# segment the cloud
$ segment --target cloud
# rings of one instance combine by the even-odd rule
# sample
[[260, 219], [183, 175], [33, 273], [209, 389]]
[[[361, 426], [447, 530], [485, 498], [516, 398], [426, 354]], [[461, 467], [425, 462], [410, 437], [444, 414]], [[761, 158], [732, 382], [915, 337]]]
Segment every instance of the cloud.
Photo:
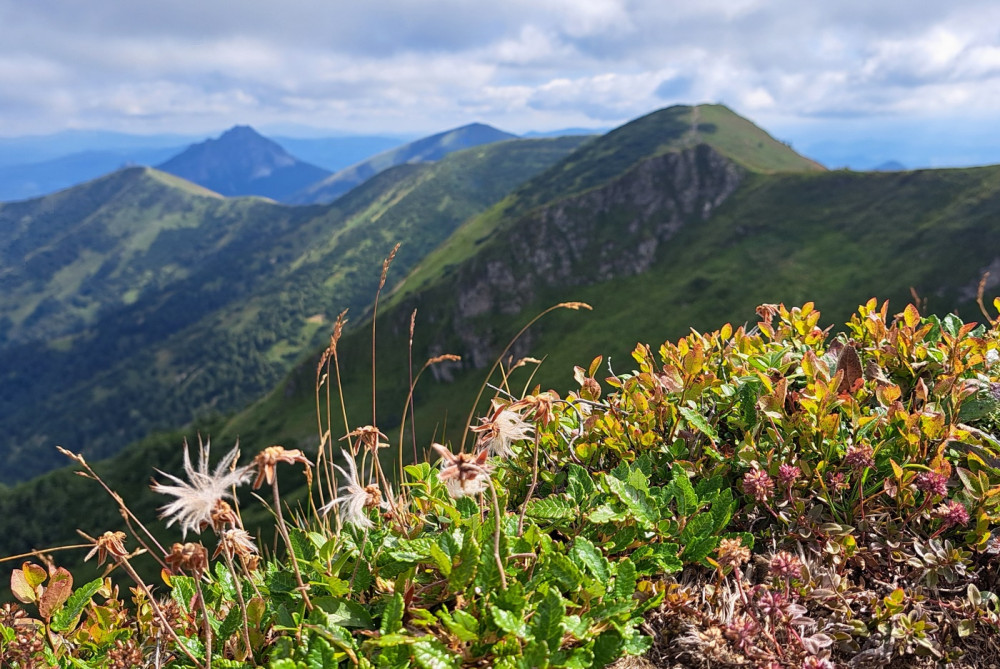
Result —
[[136, 4], [109, 0], [0, 0], [0, 128], [4, 134], [53, 131], [68, 127], [115, 127], [137, 131], [215, 132], [235, 123], [294, 123], [349, 130], [433, 131], [478, 119], [517, 131], [575, 125], [608, 126], [677, 102], [719, 101], [761, 121], [903, 115], [990, 114], [1000, 112], [1000, 5], [978, 0], [952, 2], [844, 0], [836, 3], [796, 3], [789, 0], [704, 0], [696, 4], [655, 0], [508, 0], [486, 4], [475, 0], [379, 0], [345, 3], [322, 0], [243, 0], [237, 5], [221, 0], [148, 0]]

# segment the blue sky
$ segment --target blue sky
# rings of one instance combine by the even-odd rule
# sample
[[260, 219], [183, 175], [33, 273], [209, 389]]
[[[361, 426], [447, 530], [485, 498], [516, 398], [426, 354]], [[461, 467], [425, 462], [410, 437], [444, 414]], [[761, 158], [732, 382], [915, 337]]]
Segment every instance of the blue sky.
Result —
[[1000, 161], [1000, 145], [991, 132], [1000, 111], [1000, 2], [861, 1], [653, 0], [288, 0], [278, 1], [163, 0], [0, 0], [0, 135], [40, 134], [72, 128], [98, 128], [140, 133], [216, 133], [238, 122], [279, 131], [427, 134], [478, 120], [516, 133], [574, 126], [608, 128], [672, 103], [722, 102], [807, 153], [825, 145], [830, 156], [870, 148], [864, 160], [893, 159], [926, 166]]

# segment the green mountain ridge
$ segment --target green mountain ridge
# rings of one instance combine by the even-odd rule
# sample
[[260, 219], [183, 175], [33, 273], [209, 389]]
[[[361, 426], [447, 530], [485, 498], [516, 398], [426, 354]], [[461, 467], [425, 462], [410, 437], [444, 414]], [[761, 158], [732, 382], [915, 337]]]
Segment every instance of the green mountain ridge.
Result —
[[[668, 108], [584, 144], [511, 192], [499, 194], [493, 207], [457, 223], [437, 251], [399, 263], [388, 284], [399, 286], [378, 312], [378, 423], [394, 440], [407, 393], [409, 320], [416, 309], [415, 365], [442, 353], [461, 354], [463, 361], [432, 368], [415, 390], [417, 443], [459, 441], [466, 414], [492, 356], [532, 317], [558, 302], [585, 300], [594, 312], [558, 310], [537, 323], [513, 350], [514, 358], [529, 355], [545, 360], [536, 375], [531, 364], [510, 377], [516, 393], [528, 382], [564, 391], [573, 387], [572, 367], [605, 356], [599, 377], [632, 369], [629, 354], [638, 340], [653, 345], [696, 329], [754, 322], [758, 303], [814, 301], [827, 322], [838, 322], [869, 297], [890, 298], [894, 311], [903, 309], [912, 288], [927, 299], [927, 309], [941, 313], [957, 308], [974, 319], [973, 299], [982, 270], [999, 262], [1000, 167], [896, 173], [827, 172], [791, 151], [724, 108], [700, 107], [697, 122], [715, 125], [690, 134], [694, 107]], [[251, 452], [273, 443], [314, 451], [317, 444], [314, 388], [318, 347], [254, 404], [232, 416], [201, 424], [225, 448], [237, 439]], [[33, 518], [16, 518], [0, 528], [2, 554], [73, 539], [70, 523], [45, 506], [65, 494], [83, 494], [77, 481], [64, 469], [0, 494], [0, 518], [17, 515], [17, 509], [33, 509]], [[158, 502], [145, 487], [151, 466], [177, 466], [181, 434], [152, 435], [101, 466], [114, 486], [150, 514]], [[351, 328], [340, 341], [344, 394], [354, 426], [371, 421], [370, 322], [354, 311]], [[361, 303], [372, 298], [384, 247], [371, 249], [368, 263], [357, 267]], [[115, 509], [111, 509], [81, 529], [93, 533], [115, 528]], [[428, 166], [408, 165], [402, 168], [419, 175]], [[761, 144], [767, 150], [757, 157], [746, 154]], [[506, 142], [474, 150], [500, 150]]]
[[[131, 236], [121, 249], [104, 249], [122, 265], [112, 272], [85, 247], [68, 245], [64, 265], [84, 267], [61, 299], [49, 297], [36, 321], [48, 328], [0, 349], [0, 413], [4, 429], [0, 444], [0, 481], [18, 480], [61, 463], [51, 446], [58, 443], [99, 458], [154, 430], [185, 424], [200, 414], [238, 409], [272, 387], [303, 354], [322, 341], [331, 319], [344, 308], [364, 309], [379, 278], [367, 269], [378, 266], [397, 239], [407, 239], [394, 264], [390, 280], [395, 281], [462, 222], [504, 196], [517, 183], [572, 151], [583, 139], [521, 140], [459, 152], [435, 163], [402, 166], [385, 171], [330, 206], [288, 207], [254, 198], [224, 199], [189, 192], [197, 186], [166, 187], [179, 179], [150, 170], [132, 171], [61, 195], [62, 202], [103, 187], [108, 203], [130, 198], [144, 203], [148, 244], [130, 256]], [[107, 220], [143, 220], [139, 211], [97, 209], [82, 211], [77, 228], [99, 237]], [[87, 284], [99, 281], [106, 298], [88, 321], [73, 310]], [[129, 303], [120, 302], [125, 287], [105, 278], [143, 276], [149, 273], [160, 281], [129, 288], [138, 292]], [[184, 224], [168, 226], [179, 214], [161, 218], [162, 201], [174, 202]], [[125, 181], [124, 196], [107, 188]], [[46, 211], [51, 202], [44, 198], [33, 205]], [[17, 211], [26, 217], [30, 204]]]

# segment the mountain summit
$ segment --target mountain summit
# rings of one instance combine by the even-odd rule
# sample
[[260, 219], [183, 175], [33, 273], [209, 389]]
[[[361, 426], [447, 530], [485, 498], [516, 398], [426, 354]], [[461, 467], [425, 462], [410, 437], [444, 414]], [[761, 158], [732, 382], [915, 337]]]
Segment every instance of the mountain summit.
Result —
[[455, 151], [505, 140], [516, 139], [517, 136], [482, 123], [474, 123], [426, 137], [381, 153], [371, 158], [339, 171], [322, 180], [310, 185], [288, 200], [296, 204], [329, 203], [369, 178], [396, 165], [436, 161]]
[[293, 193], [330, 175], [328, 171], [295, 158], [277, 143], [261, 135], [249, 126], [235, 126], [219, 137], [192, 145], [183, 152], [158, 166], [160, 170], [179, 176], [225, 196], [257, 195], [281, 201]]

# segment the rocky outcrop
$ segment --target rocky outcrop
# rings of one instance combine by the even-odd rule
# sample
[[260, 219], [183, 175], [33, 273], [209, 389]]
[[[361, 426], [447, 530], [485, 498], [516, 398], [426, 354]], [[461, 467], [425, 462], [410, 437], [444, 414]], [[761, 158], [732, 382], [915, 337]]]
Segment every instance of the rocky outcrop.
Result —
[[[505, 342], [495, 341], [494, 333], [485, 328], [488, 317], [498, 314], [514, 316], [537, 298], [540, 290], [586, 285], [648, 271], [664, 247], [683, 226], [703, 222], [740, 186], [745, 171], [705, 144], [681, 151], [668, 153], [644, 160], [620, 177], [604, 185], [537, 208], [497, 233], [483, 245], [481, 252], [455, 270], [445, 289], [450, 299], [439, 299], [436, 307], [425, 302], [422, 309], [440, 310], [443, 304], [454, 313], [433, 315], [443, 335], [452, 339], [449, 346], [432, 346], [432, 354], [446, 347], [463, 355], [463, 365], [481, 368], [491, 364]], [[530, 341], [522, 340], [521, 353]]]

